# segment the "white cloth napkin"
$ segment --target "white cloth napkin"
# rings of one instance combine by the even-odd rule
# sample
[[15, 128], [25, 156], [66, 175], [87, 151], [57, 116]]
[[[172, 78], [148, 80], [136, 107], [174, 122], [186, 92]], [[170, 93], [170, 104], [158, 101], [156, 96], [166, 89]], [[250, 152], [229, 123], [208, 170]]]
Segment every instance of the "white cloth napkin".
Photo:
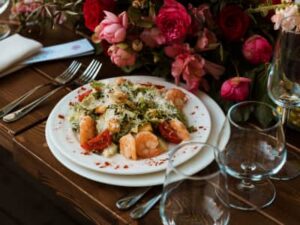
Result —
[[1, 77], [20, 68], [20, 65], [16, 66], [17, 64], [18, 63], [31, 56], [39, 52], [42, 47], [42, 44], [34, 40], [27, 38], [24, 37], [18, 34], [15, 34], [1, 41], [0, 42], [0, 77]]

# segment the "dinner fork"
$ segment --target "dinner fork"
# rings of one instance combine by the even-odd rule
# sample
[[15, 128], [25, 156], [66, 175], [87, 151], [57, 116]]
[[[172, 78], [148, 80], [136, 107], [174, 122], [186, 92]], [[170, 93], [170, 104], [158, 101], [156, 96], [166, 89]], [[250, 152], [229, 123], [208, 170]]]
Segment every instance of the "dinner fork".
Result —
[[[64, 87], [64, 85], [56, 88], [50, 92], [42, 96], [31, 103], [18, 110], [3, 117], [3, 121], [8, 122], [12, 122], [17, 120], [21, 118], [27, 114], [55, 93]], [[90, 82], [96, 78], [103, 64], [96, 60], [92, 60], [92, 61], [85, 70], [75, 81], [69, 83], [73, 83], [76, 85], [83, 85]]]
[[[51, 82], [48, 83], [42, 84], [37, 86], [24, 94], [12, 102], [8, 104], [4, 107], [0, 109], [0, 118], [4, 117], [4, 116], [10, 112], [19, 105], [23, 102], [30, 96], [38, 90], [44, 87], [49, 86], [54, 84]], [[81, 63], [75, 60], [69, 65], [69, 67], [65, 70], [58, 76], [53, 80], [58, 84], [56, 85], [63, 85], [70, 81], [76, 74], [81, 66]]]

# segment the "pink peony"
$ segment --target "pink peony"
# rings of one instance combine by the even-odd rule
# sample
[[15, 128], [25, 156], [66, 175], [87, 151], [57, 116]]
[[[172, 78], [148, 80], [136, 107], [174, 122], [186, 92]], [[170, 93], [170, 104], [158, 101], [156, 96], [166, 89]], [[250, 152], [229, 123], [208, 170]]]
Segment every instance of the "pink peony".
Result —
[[253, 35], [244, 42], [243, 47], [243, 54], [247, 61], [248, 61], [252, 64], [267, 63], [271, 58], [273, 50], [271, 44], [263, 37], [259, 35]]
[[166, 38], [166, 42], [170, 44], [171, 43], [179, 42], [185, 39], [186, 36], [189, 28], [191, 24], [191, 18], [189, 14], [187, 12], [185, 7], [176, 1], [174, 0], [165, 0], [163, 5], [160, 9], [156, 18], [156, 24], [159, 29], [165, 37]]
[[95, 32], [93, 37], [93, 41], [97, 43], [97, 42], [101, 42], [102, 38], [103, 39], [112, 44], [113, 43], [119, 43], [125, 40], [126, 36], [126, 32], [128, 25], [128, 19], [127, 12], [123, 12], [117, 16], [114, 14], [110, 12], [106, 11], [103, 12], [106, 16], [104, 20], [103, 19], [97, 27], [96, 25]]
[[[192, 4], [189, 4], [188, 7], [189, 10], [194, 19], [192, 21], [193, 25], [196, 26], [201, 26], [204, 24], [206, 24], [209, 28], [213, 28], [215, 25], [214, 19], [212, 13], [211, 15], [210, 7], [208, 4], [204, 3], [205, 4], [202, 4], [197, 7], [193, 7]], [[190, 31], [193, 32], [193, 31], [194, 30]]]
[[26, 16], [28, 15], [38, 8], [42, 6], [43, 1], [37, 2], [36, 2], [32, 0], [22, 0], [14, 4], [13, 5], [11, 9], [11, 13], [16, 16], [22, 14]]
[[249, 94], [249, 90], [251, 81], [251, 79], [243, 77], [234, 77], [230, 79], [225, 81], [222, 85], [221, 90], [221, 97], [224, 99], [234, 101], [243, 101], [247, 98]]
[[190, 53], [192, 53], [192, 49], [190, 48], [189, 44], [185, 43], [186, 44], [175, 44], [168, 46], [167, 45], [164, 49], [165, 54], [169, 57], [171, 58], [175, 58], [177, 56], [181, 54]]
[[136, 60], [136, 56], [135, 54], [125, 50], [126, 49], [121, 48], [116, 45], [111, 45], [113, 46], [110, 46], [107, 52], [111, 59], [111, 61], [119, 67], [131, 66], [135, 64]]
[[145, 29], [141, 34], [140, 37], [141, 39], [148, 47], [153, 48], [158, 47], [160, 45], [164, 44], [166, 40], [164, 36], [162, 34], [158, 28], [153, 28], [149, 29]]
[[198, 90], [200, 82], [202, 78], [205, 74], [204, 66], [205, 60], [201, 57], [199, 55], [195, 55], [189, 54], [185, 53], [187, 54], [182, 54], [177, 56], [172, 64], [172, 70], [171, 72], [173, 77], [175, 78], [175, 82], [178, 84], [181, 76], [186, 81], [188, 90], [193, 91], [194, 91]]

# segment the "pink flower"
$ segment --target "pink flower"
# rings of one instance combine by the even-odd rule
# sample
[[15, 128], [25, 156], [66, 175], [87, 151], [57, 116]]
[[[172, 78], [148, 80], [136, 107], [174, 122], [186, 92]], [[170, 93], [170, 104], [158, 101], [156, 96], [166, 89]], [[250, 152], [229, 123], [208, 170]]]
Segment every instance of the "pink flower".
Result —
[[43, 1], [37, 2], [36, 2], [32, 0], [22, 0], [14, 4], [13, 5], [11, 9], [11, 13], [16, 16], [22, 14], [24, 14], [26, 16], [33, 12], [35, 10], [42, 5]]
[[198, 89], [201, 79], [205, 74], [204, 66], [205, 60], [201, 57], [199, 55], [195, 55], [184, 53], [186, 54], [181, 54], [176, 57], [174, 62], [172, 64], [172, 72], [171, 70], [172, 75], [175, 79], [175, 81], [178, 85], [181, 75], [184, 80], [185, 80], [187, 84], [187, 88], [191, 91], [195, 91], [198, 90]]
[[163, 5], [160, 9], [156, 18], [156, 24], [159, 29], [165, 37], [167, 43], [171, 43], [180, 42], [186, 37], [188, 30], [191, 24], [191, 18], [189, 14], [187, 12], [184, 6], [174, 0], [165, 0]]
[[154, 48], [159, 46], [160, 45], [164, 44], [166, 41], [165, 37], [162, 34], [158, 28], [152, 28], [150, 29], [146, 29], [141, 33], [140, 37], [142, 41], [147, 45], [145, 46], [149, 46], [150, 48]]
[[274, 24], [274, 29], [277, 30], [280, 28], [282, 20], [286, 17], [292, 16], [299, 15], [298, 10], [298, 6], [296, 5], [290, 5], [283, 9], [276, 9], [275, 13], [271, 18], [271, 20]]
[[135, 54], [125, 50], [126, 49], [121, 48], [116, 45], [111, 45], [113, 46], [110, 46], [107, 52], [111, 59], [111, 61], [119, 67], [131, 66], [135, 64], [136, 60], [136, 56]]
[[204, 28], [204, 29], [200, 34], [197, 41], [196, 46], [197, 49], [203, 51], [210, 49], [210, 45], [213, 44], [217, 43], [217, 39], [214, 33], [209, 30], [206, 28]]
[[249, 91], [251, 80], [251, 79], [243, 77], [234, 77], [230, 79], [225, 81], [222, 85], [221, 90], [221, 97], [224, 99], [234, 101], [241, 101], [245, 100], [248, 96], [249, 95]]
[[190, 44], [184, 43], [186, 44], [175, 44], [168, 46], [167, 45], [164, 49], [165, 54], [169, 57], [171, 58], [175, 58], [178, 55], [187, 53], [191, 53], [192, 51], [192, 50], [189, 45]]
[[126, 37], [126, 30], [128, 26], [128, 19], [127, 12], [123, 12], [117, 16], [114, 14], [110, 12], [106, 11], [103, 12], [106, 16], [95, 29], [95, 35], [94, 33], [93, 41], [97, 42], [101, 42], [102, 39], [105, 39], [107, 42], [112, 43], [119, 43], [123, 41]]
[[259, 35], [253, 35], [244, 42], [243, 47], [243, 54], [247, 61], [248, 61], [252, 64], [267, 63], [271, 58], [273, 50], [271, 44], [263, 37]]

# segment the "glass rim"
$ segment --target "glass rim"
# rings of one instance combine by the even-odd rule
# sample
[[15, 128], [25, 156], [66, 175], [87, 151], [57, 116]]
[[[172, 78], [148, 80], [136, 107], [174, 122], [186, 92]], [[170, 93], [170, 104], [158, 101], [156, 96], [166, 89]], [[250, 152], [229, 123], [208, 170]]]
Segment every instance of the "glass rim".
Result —
[[184, 179], [191, 180], [206, 180], [210, 179], [214, 177], [221, 172], [222, 172], [219, 167], [217, 171], [212, 172], [207, 175], [197, 176], [199, 175], [193, 175], [201, 171], [202, 169], [192, 174], [187, 174], [183, 172], [176, 168], [182, 165], [181, 164], [177, 165], [174, 165], [172, 161], [173, 160], [171, 160], [178, 150], [185, 146], [192, 144], [198, 144], [202, 146], [202, 148], [204, 147], [208, 147], [213, 149], [213, 153], [215, 156], [215, 151], [219, 152], [221, 150], [215, 146], [210, 144], [195, 140], [188, 140], [190, 141], [185, 141], [181, 143], [171, 150], [170, 154], [169, 155], [168, 169], [172, 170], [173, 171], [178, 175], [180, 179], [177, 180], [180, 180]]
[[274, 107], [269, 104], [265, 103], [266, 102], [254, 101], [245, 101], [234, 104], [230, 107], [227, 113], [227, 117], [230, 123], [236, 127], [242, 130], [244, 130], [251, 131], [255, 129], [247, 128], [243, 127], [238, 124], [232, 120], [231, 116], [230, 115], [233, 110], [234, 109], [240, 106], [254, 103], [257, 104], [263, 105], [269, 108], [274, 112], [276, 113], [276, 117], [278, 120], [275, 124], [270, 127], [266, 128], [260, 128], [259, 130], [264, 132], [272, 130], [276, 128], [280, 125], [281, 125], [281, 121], [279, 113], [278, 113]]

